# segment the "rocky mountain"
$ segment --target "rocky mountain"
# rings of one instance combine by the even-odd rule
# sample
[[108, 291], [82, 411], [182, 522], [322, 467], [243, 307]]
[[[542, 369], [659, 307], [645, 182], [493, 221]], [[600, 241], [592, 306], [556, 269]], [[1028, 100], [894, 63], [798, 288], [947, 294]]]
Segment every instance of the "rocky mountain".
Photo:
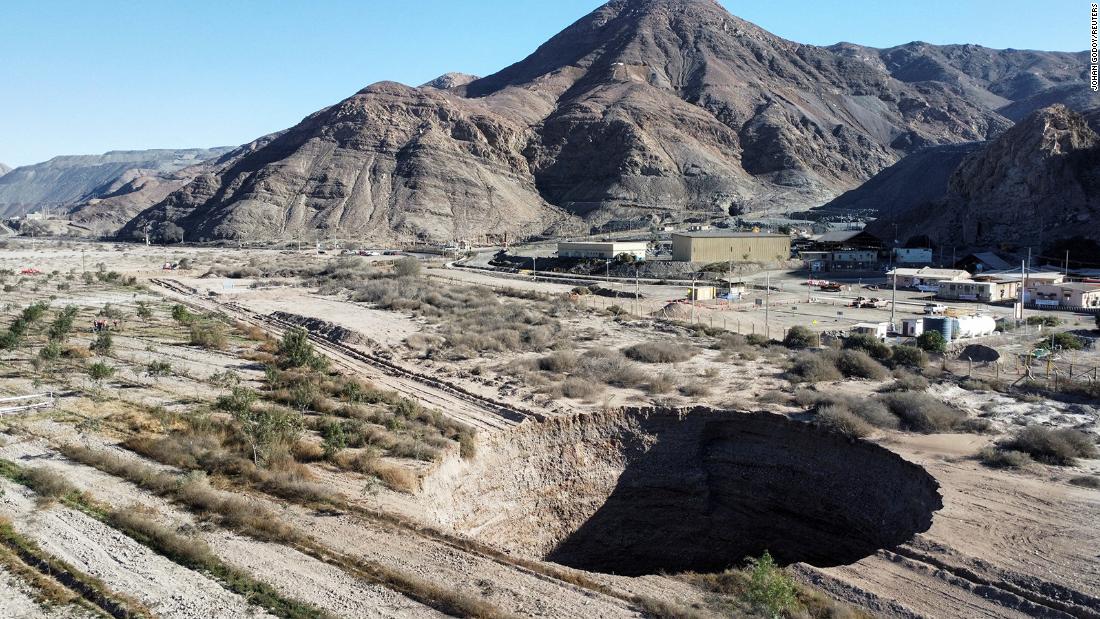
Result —
[[7, 164], [0, 163], [0, 176], [2, 176], [6, 174], [11, 171], [12, 168], [6, 165]]
[[863, 215], [870, 214], [881, 217], [887, 214], [899, 214], [939, 198], [946, 194], [951, 176], [960, 163], [969, 155], [982, 148], [986, 142], [965, 142], [965, 143], [934, 146], [920, 150], [903, 158], [897, 163], [883, 170], [858, 187], [848, 191], [816, 210], [828, 213]]
[[[114, 233], [144, 210], [164, 200], [167, 196], [201, 176], [216, 173], [271, 141], [278, 134], [272, 134], [210, 159], [205, 159], [193, 165], [173, 171], [153, 171], [146, 169], [134, 169], [128, 170], [109, 183], [100, 187], [93, 196], [69, 207], [70, 220], [96, 232], [96, 236]], [[223, 149], [214, 149], [209, 152], [215, 152]]]
[[445, 90], [453, 88], [467, 84], [480, 78], [474, 75], [456, 72], [448, 72], [426, 83], [421, 85], [421, 88], [433, 88]]
[[935, 244], [963, 247], [1045, 247], [1076, 236], [1100, 243], [1100, 157], [1100, 137], [1083, 116], [1059, 104], [1035, 112], [1005, 133], [964, 158], [951, 174], [944, 193], [916, 207], [887, 213], [869, 228], [885, 234], [897, 223], [900, 238], [927, 234]]
[[1073, 98], [1077, 105], [1093, 107], [1100, 99], [1073, 94], [1086, 91], [1087, 65], [1081, 54], [910, 44], [882, 50], [848, 44], [820, 47], [784, 40], [730, 14], [712, 0], [612, 0], [550, 39], [527, 58], [492, 75], [445, 89], [379, 83], [315, 114], [207, 182], [186, 185], [134, 222], [178, 221], [192, 238], [232, 237], [291, 238], [316, 231], [381, 239], [476, 237], [488, 233], [526, 234], [609, 220], [703, 212], [795, 210], [818, 205], [863, 182], [908, 154], [930, 146], [988, 140], [1012, 126], [1012, 115], [1048, 99]]
[[92, 198], [112, 193], [128, 178], [161, 174], [169, 174], [207, 159], [222, 155], [232, 149], [224, 147], [209, 149], [172, 149], [136, 151], [114, 151], [99, 155], [59, 156], [42, 163], [16, 168], [0, 177], [0, 217], [10, 217], [45, 207], [61, 211]]

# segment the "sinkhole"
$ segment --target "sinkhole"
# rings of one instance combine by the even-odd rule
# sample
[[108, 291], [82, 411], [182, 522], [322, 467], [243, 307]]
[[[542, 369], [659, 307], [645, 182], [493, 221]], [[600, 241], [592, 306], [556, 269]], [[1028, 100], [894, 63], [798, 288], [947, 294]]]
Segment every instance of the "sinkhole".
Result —
[[440, 522], [508, 551], [590, 571], [628, 575], [689, 571], [712, 572], [732, 567], [767, 550], [782, 563], [804, 562], [821, 568], [852, 563], [881, 549], [895, 547], [931, 526], [933, 513], [943, 506], [936, 481], [922, 468], [877, 445], [836, 435], [811, 425], [773, 414], [691, 409], [636, 408], [543, 421], [489, 439], [473, 462], [454, 462], [442, 468], [424, 487], [429, 509]]

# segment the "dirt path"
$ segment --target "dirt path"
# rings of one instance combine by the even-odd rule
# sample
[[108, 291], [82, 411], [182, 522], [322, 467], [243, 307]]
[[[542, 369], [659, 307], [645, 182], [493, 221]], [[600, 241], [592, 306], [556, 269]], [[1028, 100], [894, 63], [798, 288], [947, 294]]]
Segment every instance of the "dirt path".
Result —
[[[171, 527], [198, 530], [198, 537], [206, 542], [221, 560], [249, 572], [255, 578], [271, 585], [287, 597], [309, 603], [340, 616], [365, 617], [438, 617], [436, 611], [381, 586], [363, 582], [333, 567], [285, 546], [261, 542], [200, 524], [187, 512], [159, 497], [153, 496], [126, 481], [62, 457], [41, 438], [24, 439], [10, 441], [0, 449], [0, 456], [24, 465], [44, 466], [62, 473], [78, 489], [91, 493], [97, 500], [119, 507], [140, 508], [155, 516], [158, 521]], [[112, 451], [121, 458], [169, 470], [95, 437], [83, 436], [81, 442], [95, 449]], [[61, 424], [35, 424], [35, 431], [63, 428]], [[281, 510], [280, 506], [272, 504], [273, 509]]]
[[59, 505], [43, 508], [37, 507], [32, 491], [3, 479], [0, 484], [4, 491], [0, 501], [0, 511], [12, 520], [17, 531], [35, 541], [45, 552], [102, 581], [112, 589], [135, 597], [161, 617], [193, 618], [198, 616], [225, 618], [270, 616], [248, 604], [243, 598], [226, 590], [209, 578], [176, 564], [119, 532], [75, 510]]

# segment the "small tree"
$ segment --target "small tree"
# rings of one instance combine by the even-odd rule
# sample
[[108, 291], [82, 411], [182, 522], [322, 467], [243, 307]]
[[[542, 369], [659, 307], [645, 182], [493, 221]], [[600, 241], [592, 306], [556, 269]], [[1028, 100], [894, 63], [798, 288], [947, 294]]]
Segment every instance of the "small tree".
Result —
[[113, 341], [110, 331], [100, 331], [95, 340], [90, 344], [89, 349], [97, 354], [105, 356], [109, 354], [113, 347]]
[[797, 593], [798, 589], [794, 581], [775, 562], [769, 552], [765, 551], [759, 559], [750, 558], [748, 572], [749, 582], [745, 592], [745, 599], [754, 607], [772, 617], [781, 617], [798, 607]]
[[181, 304], [177, 304], [173, 306], [171, 313], [173, 319], [182, 324], [190, 323], [194, 319], [194, 315], [189, 312], [186, 307]]
[[153, 313], [151, 309], [145, 301], [139, 301], [138, 304], [137, 313], [138, 317], [145, 321], [153, 317]]
[[343, 426], [340, 422], [333, 421], [324, 426], [322, 433], [324, 455], [326, 459], [331, 460], [342, 450], [347, 446], [347, 441]]
[[302, 416], [294, 411], [282, 408], [274, 408], [254, 409], [250, 407], [233, 413], [233, 417], [237, 424], [242, 436], [251, 449], [254, 463], [259, 466], [266, 466], [277, 449], [288, 446], [296, 442], [301, 434], [303, 425]]
[[794, 349], [802, 349], [820, 346], [820, 336], [815, 332], [805, 327], [799, 326], [794, 326], [789, 329], [785, 337], [783, 342], [786, 347]]
[[933, 330], [925, 331], [917, 338], [917, 346], [923, 351], [941, 353], [945, 352], [947, 343], [943, 335], [939, 331]]
[[89, 365], [87, 372], [90, 379], [98, 385], [103, 381], [108, 379], [114, 375], [116, 370], [115, 368], [102, 362], [97, 362]]
[[280, 358], [279, 365], [284, 368], [309, 367], [319, 371], [327, 368], [327, 360], [323, 356], [317, 355], [312, 345], [309, 341], [308, 333], [300, 327], [295, 327], [285, 332], [280, 342], [277, 354]]
[[420, 263], [417, 259], [410, 256], [406, 256], [394, 262], [395, 273], [400, 277], [416, 277], [420, 275], [421, 271], [421, 267]]

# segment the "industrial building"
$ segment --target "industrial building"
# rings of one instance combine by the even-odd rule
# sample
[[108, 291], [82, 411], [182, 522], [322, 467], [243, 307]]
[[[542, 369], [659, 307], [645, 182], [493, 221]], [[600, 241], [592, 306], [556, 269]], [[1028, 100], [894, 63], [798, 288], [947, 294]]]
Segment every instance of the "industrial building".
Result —
[[956, 269], [940, 269], [928, 267], [918, 268], [899, 268], [894, 269], [888, 273], [888, 282], [896, 277], [896, 285], [900, 288], [916, 287], [924, 285], [933, 286], [939, 286], [948, 281], [969, 281], [971, 277], [968, 271]]
[[589, 242], [559, 242], [557, 248], [557, 256], [564, 258], [589, 258], [614, 259], [624, 254], [631, 256], [638, 260], [645, 260], [648, 243], [644, 241], [591, 241]]
[[1058, 307], [1062, 306], [1090, 308], [1100, 307], [1100, 284], [1090, 283], [1064, 283], [1031, 285], [1029, 282], [1027, 293], [1028, 301], [1040, 306]]
[[707, 230], [703, 231], [672, 233], [673, 260], [678, 261], [709, 263], [730, 261], [739, 262], [772, 262], [789, 259], [791, 251], [791, 241], [789, 235], [777, 234], [767, 234], [721, 230]]
[[894, 248], [894, 259], [897, 264], [918, 265], [931, 265], [933, 260], [933, 251], [929, 248]]
[[808, 245], [798, 253], [807, 269], [813, 272], [855, 271], [878, 271], [884, 262], [884, 256], [888, 256], [882, 240], [863, 230], [840, 230], [825, 233], [812, 238]]
[[1006, 279], [990, 279], [979, 280], [942, 281], [936, 294], [938, 298], [963, 301], [976, 301], [986, 303], [994, 303], [1018, 299], [1021, 285], [1020, 280]]

